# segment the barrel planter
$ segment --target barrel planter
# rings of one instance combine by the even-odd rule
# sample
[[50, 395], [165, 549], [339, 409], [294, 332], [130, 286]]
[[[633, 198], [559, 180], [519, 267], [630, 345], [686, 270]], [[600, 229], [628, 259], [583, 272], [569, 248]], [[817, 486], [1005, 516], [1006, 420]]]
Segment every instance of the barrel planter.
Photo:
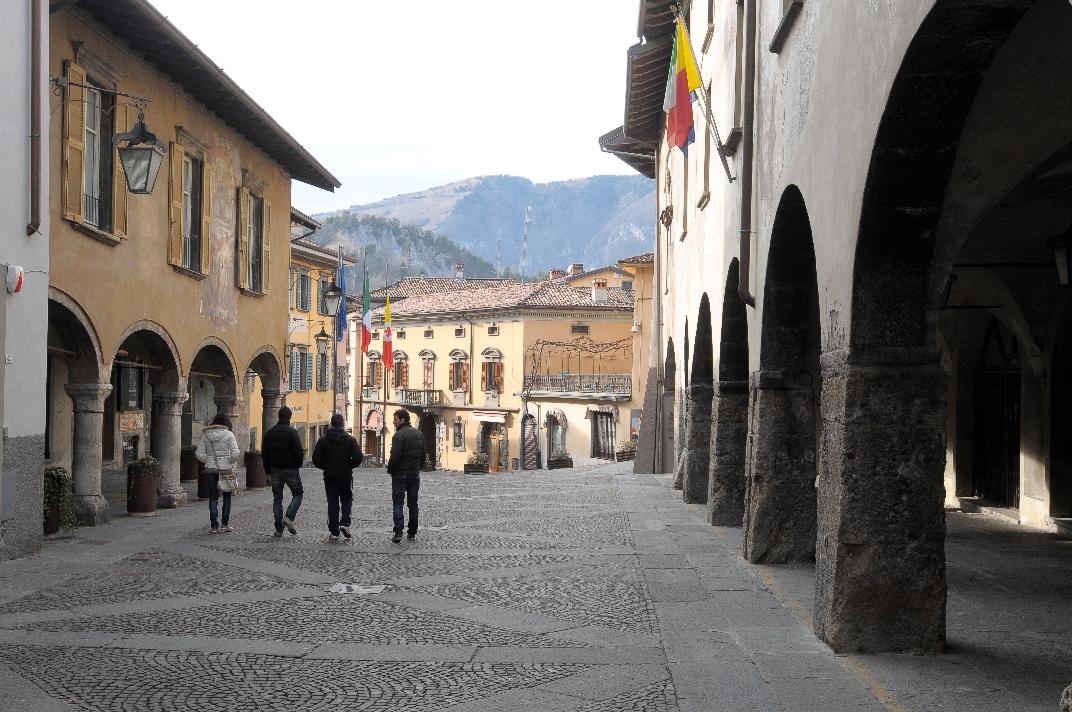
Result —
[[159, 471], [159, 465], [154, 461], [150, 463], [139, 460], [129, 464], [127, 472], [127, 512], [133, 516], [154, 516], [156, 512], [157, 500], [157, 486]]
[[264, 489], [267, 485], [267, 480], [263, 465], [262, 453], [251, 451], [245, 453], [244, 458], [246, 473], [246, 488], [251, 490], [256, 489]]
[[180, 481], [185, 482], [193, 482], [198, 480], [198, 470], [199, 462], [196, 457], [196, 447], [191, 446], [187, 448], [183, 448], [180, 453]]
[[43, 535], [48, 536], [58, 533], [60, 526], [60, 513], [58, 505], [52, 505], [47, 509], [43, 523]]
[[627, 461], [631, 461], [635, 460], [636, 452], [635, 450], [625, 450], [621, 451], [616, 451], [616, 461], [620, 462]]
[[566, 457], [564, 458], [548, 458], [547, 470], [574, 468], [572, 457]]
[[198, 495], [197, 493], [198, 499], [208, 499], [210, 496], [209, 487], [204, 472], [204, 463], [199, 462], [197, 469]]
[[465, 474], [487, 474], [489, 471], [489, 465], [485, 463], [486, 464], [464, 464], [463, 468]]

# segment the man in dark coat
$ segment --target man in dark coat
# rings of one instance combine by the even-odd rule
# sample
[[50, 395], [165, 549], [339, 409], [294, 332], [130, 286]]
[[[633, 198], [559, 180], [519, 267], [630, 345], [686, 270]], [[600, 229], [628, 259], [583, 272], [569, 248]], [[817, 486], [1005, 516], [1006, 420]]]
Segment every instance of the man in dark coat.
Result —
[[345, 420], [341, 414], [336, 413], [331, 417], [330, 426], [324, 435], [317, 441], [312, 458], [314, 466], [323, 470], [324, 483], [328, 506], [328, 525], [331, 541], [338, 541], [340, 533], [347, 539], [351, 538], [350, 526], [353, 496], [352, 485], [353, 480], [352, 473], [354, 468], [359, 467], [363, 459], [363, 454], [356, 439], [344, 429]]
[[425, 460], [425, 445], [423, 435], [410, 425], [410, 413], [404, 409], [395, 410], [393, 421], [395, 428], [387, 470], [392, 478], [392, 491], [394, 527], [393, 542], [397, 543], [401, 541], [404, 522], [403, 506], [408, 499], [409, 515], [408, 540], [414, 541], [418, 525], [418, 494], [420, 483], [420, 469]]
[[[297, 532], [294, 521], [303, 498], [303, 488], [299, 469], [305, 461], [305, 451], [298, 433], [290, 424], [292, 412], [289, 407], [284, 406], [279, 409], [279, 422], [266, 432], [262, 441], [262, 456], [263, 464], [271, 479], [273, 494], [273, 507], [275, 522], [275, 537], [281, 537], [284, 526], [295, 536]], [[284, 516], [282, 501], [284, 483], [290, 489], [292, 498]]]

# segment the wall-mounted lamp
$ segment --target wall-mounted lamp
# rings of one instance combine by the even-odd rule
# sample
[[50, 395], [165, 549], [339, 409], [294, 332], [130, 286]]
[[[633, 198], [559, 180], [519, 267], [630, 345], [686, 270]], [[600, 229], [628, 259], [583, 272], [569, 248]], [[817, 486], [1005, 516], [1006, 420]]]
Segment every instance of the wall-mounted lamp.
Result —
[[326, 331], [322, 325], [321, 331], [314, 336], [317, 346], [318, 352], [322, 354], [326, 353], [327, 347], [332, 338]]
[[338, 313], [343, 294], [342, 290], [332, 281], [324, 296], [325, 304], [325, 309], [328, 316], [335, 317]]

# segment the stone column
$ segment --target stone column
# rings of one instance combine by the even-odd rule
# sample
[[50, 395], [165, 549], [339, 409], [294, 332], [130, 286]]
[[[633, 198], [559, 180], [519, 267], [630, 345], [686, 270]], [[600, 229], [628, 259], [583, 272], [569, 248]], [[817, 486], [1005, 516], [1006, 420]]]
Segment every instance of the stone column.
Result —
[[83, 524], [91, 526], [106, 524], [109, 519], [109, 507], [101, 492], [102, 440], [104, 401], [112, 389], [111, 384], [89, 383], [71, 383], [64, 386], [66, 392], [73, 400], [72, 472], [73, 486], [72, 506]]
[[711, 418], [710, 465], [708, 481], [707, 512], [708, 522], [715, 526], [742, 526], [744, 510], [746, 447], [747, 439], [748, 381], [717, 381], [715, 387]]
[[279, 410], [285, 403], [285, 398], [288, 391], [284, 391], [271, 389], [262, 389], [261, 393], [263, 400], [262, 423], [262, 431], [260, 436], [263, 442], [264, 434], [272, 427], [276, 425], [278, 421]]
[[216, 395], [213, 400], [218, 412], [225, 414], [232, 423], [236, 423], [238, 416], [238, 400], [237, 396], [231, 395]]
[[886, 348], [862, 353], [843, 350], [823, 355], [822, 413], [824, 432], [820, 461], [816, 572], [815, 633], [837, 652], [856, 651], [938, 653], [944, 648], [946, 592], [944, 492], [943, 477], [946, 455], [946, 377], [938, 364], [939, 350]]
[[794, 371], [763, 371], [752, 374], [750, 386], [753, 400], [749, 418], [750, 448], [747, 469], [744, 527], [745, 558], [751, 563], [778, 564], [811, 562], [814, 558], [816, 530], [816, 430], [815, 397], [810, 373]]
[[689, 412], [685, 433], [685, 448], [687, 455], [683, 462], [682, 477], [683, 501], [687, 503], [706, 503], [708, 499], [708, 477], [710, 466], [710, 459], [713, 389], [711, 383], [694, 383], [688, 387], [687, 405]]
[[184, 392], [160, 392], [153, 395], [153, 416], [157, 422], [155, 448], [159, 464], [159, 477], [157, 485], [157, 508], [177, 508], [187, 506], [187, 495], [180, 483], [181, 421], [183, 405], [188, 398], [188, 394]]

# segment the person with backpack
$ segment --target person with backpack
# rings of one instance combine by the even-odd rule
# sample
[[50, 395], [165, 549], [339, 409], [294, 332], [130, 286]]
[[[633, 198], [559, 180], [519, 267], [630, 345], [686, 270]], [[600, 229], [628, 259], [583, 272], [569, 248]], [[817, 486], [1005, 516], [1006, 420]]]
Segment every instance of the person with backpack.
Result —
[[415, 540], [418, 524], [418, 496], [420, 484], [420, 470], [425, 461], [425, 443], [422, 433], [410, 425], [410, 413], [404, 409], [399, 409], [394, 412], [393, 423], [395, 427], [387, 469], [392, 478], [392, 493], [394, 534], [392, 540], [395, 544], [401, 542], [403, 529], [405, 524], [403, 506], [408, 502], [409, 513], [408, 534], [407, 539], [411, 541]]
[[345, 419], [340, 413], [334, 413], [330, 420], [330, 426], [322, 437], [316, 443], [312, 459], [314, 466], [323, 470], [324, 484], [328, 507], [328, 528], [331, 541], [339, 541], [340, 532], [346, 539], [350, 539], [351, 512], [353, 499], [353, 469], [360, 466], [363, 460], [363, 454], [356, 439], [344, 429]]
[[[262, 441], [262, 460], [266, 471], [270, 475], [273, 493], [273, 509], [275, 524], [274, 537], [281, 537], [285, 526], [293, 536], [297, 531], [294, 521], [303, 498], [303, 487], [299, 468], [304, 464], [305, 452], [300, 436], [290, 423], [292, 412], [288, 406], [279, 408], [278, 423], [266, 432]], [[292, 498], [284, 514], [282, 503], [284, 483], [290, 489]]]
[[[195, 452], [196, 458], [205, 465], [204, 475], [209, 488], [209, 506], [211, 533], [226, 532], [233, 531], [228, 523], [230, 514], [232, 493], [238, 483], [234, 473], [234, 468], [238, 461], [240, 453], [235, 436], [230, 430], [231, 424], [227, 415], [219, 411], [212, 420], [212, 424], [204, 429]], [[222, 521], [222, 530], [219, 525], [218, 512], [219, 495], [222, 490], [223, 496]]]

